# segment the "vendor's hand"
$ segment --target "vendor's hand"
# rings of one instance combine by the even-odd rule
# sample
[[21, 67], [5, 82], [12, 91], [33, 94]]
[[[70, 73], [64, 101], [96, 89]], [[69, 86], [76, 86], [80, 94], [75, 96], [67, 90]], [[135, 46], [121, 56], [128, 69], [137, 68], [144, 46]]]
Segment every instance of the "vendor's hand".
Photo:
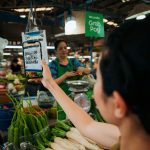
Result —
[[82, 75], [83, 73], [88, 74], [92, 71], [91, 70], [90, 68], [78, 67], [77, 71], [79, 75]]
[[66, 72], [65, 74], [66, 78], [76, 76], [78, 75], [78, 73], [74, 71], [69, 71], [71, 72]]
[[78, 75], [82, 75], [84, 72], [84, 67], [78, 67], [77, 71]]
[[37, 83], [41, 83], [41, 78], [37, 78], [33, 79], [28, 79], [29, 84], [31, 82]]
[[53, 81], [53, 80], [50, 70], [48, 66], [44, 60], [41, 61], [41, 62], [43, 69], [43, 76], [42, 81], [41, 81], [43, 85], [47, 88], [48, 88], [48, 83], [52, 81]]

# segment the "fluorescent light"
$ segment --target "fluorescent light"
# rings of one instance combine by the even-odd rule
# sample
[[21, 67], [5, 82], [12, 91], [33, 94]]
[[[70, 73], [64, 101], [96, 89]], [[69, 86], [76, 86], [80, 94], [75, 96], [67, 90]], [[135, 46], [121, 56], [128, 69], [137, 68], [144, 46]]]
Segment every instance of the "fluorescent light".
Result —
[[139, 14], [136, 18], [136, 20], [141, 20], [146, 18], [146, 15], [142, 14], [140, 16]]
[[7, 56], [11, 55], [11, 53], [3, 53], [3, 55]]
[[129, 0], [122, 0], [123, 3], [131, 1]]
[[[36, 9], [36, 11], [50, 11], [54, 9], [54, 7], [38, 7], [40, 8], [36, 8]], [[29, 12], [30, 10], [30, 8], [22, 8], [20, 9], [11, 9], [18, 12]], [[34, 9], [35, 9], [35, 8], [32, 8]]]
[[9, 45], [8, 45], [4, 48], [8, 48], [17, 49], [21, 49], [23, 47], [21, 46]]
[[109, 25], [113, 25], [115, 23], [111, 21], [110, 21], [106, 23]]
[[20, 15], [21, 18], [26, 18], [26, 15]]
[[21, 52], [19, 52], [18, 55], [23, 55], [23, 53]]
[[[47, 46], [47, 49], [55, 49], [55, 47], [53, 46]], [[71, 49], [71, 47], [67, 47], [67, 49]]]
[[105, 23], [109, 22], [108, 21], [108, 20], [104, 18], [103, 21]]
[[58, 37], [63, 36], [65, 35], [64, 31], [63, 33], [55, 34], [54, 37]]
[[[22, 49], [22, 46], [18, 45], [19, 46], [11, 45], [7, 45], [5, 48], [18, 49]], [[47, 46], [47, 49], [55, 49], [55, 47], [53, 46]], [[67, 47], [67, 49], [70, 49], [70, 47]]]
[[116, 23], [112, 24], [116, 27], [119, 25]]
[[47, 49], [54, 49], [56, 47], [52, 46], [47, 46]]
[[131, 19], [136, 18], [141, 15], [145, 15], [150, 14], [150, 10], [149, 10], [147, 11], [146, 11], [139, 13], [136, 14], [128, 17], [125, 19], [127, 20]]

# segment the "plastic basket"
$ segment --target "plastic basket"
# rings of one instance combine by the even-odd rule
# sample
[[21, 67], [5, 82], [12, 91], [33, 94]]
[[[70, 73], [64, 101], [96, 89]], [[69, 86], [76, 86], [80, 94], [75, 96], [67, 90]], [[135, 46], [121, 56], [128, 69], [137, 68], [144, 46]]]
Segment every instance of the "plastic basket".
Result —
[[[0, 130], [7, 130], [10, 125], [14, 112], [13, 103], [12, 102], [8, 102], [10, 103], [0, 104], [1, 109], [0, 110]], [[1, 107], [6, 106], [8, 107], [8, 109], [4, 109]]]

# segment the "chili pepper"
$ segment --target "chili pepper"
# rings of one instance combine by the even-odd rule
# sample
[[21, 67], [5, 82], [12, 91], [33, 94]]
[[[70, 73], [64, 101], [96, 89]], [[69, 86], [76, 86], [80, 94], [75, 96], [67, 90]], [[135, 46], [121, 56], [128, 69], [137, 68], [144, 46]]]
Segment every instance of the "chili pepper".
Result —
[[24, 128], [24, 140], [27, 141], [29, 140], [31, 133], [30, 135], [30, 131], [28, 127], [26, 125]]
[[45, 120], [45, 124], [47, 127], [48, 123], [48, 119], [46, 114], [44, 112], [43, 115], [42, 115]]
[[34, 115], [29, 114], [27, 115], [26, 116], [26, 120], [27, 124], [30, 128], [32, 134], [37, 133], [38, 130], [37, 129], [35, 125], [36, 123], [35, 124], [36, 121], [33, 116]]
[[19, 146], [19, 131], [18, 127], [15, 127], [14, 130], [14, 144], [17, 146]]
[[14, 128], [12, 123], [11, 125], [8, 129], [8, 142], [11, 143], [13, 142], [14, 138], [13, 139], [14, 135]]
[[46, 123], [44, 118], [41, 114], [39, 117], [38, 115], [38, 120], [41, 122], [42, 126], [43, 129], [46, 125]]
[[40, 120], [36, 117], [35, 117], [37, 124], [38, 129], [40, 132], [43, 128]]
[[[24, 124], [21, 121], [19, 126], [19, 140], [20, 138], [23, 138], [24, 135]], [[23, 139], [21, 139], [21, 142], [23, 141]], [[20, 140], [19, 141], [20, 141]]]
[[38, 147], [38, 149], [43, 150], [45, 150], [45, 148], [42, 143], [40, 138], [39, 135], [35, 135], [36, 142]]

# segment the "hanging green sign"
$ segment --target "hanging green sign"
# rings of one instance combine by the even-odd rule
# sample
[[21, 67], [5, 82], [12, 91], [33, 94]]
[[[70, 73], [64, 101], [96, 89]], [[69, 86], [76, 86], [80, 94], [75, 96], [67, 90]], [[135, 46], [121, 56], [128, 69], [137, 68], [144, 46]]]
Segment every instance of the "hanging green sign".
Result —
[[104, 18], [102, 14], [98, 13], [92, 12], [87, 11], [85, 17], [85, 36], [90, 37], [104, 37], [104, 27], [103, 18]]

